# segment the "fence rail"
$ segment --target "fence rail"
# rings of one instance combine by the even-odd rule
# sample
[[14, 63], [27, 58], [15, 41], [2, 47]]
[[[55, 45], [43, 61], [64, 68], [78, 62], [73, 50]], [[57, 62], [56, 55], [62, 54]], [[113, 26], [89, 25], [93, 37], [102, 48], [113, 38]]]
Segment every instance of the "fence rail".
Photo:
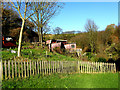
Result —
[[2, 70], [2, 80], [11, 79], [11, 78], [13, 79], [17, 77], [18, 78], [24, 78], [32, 76], [30, 75], [34, 75], [38, 74], [43, 75], [43, 76], [48, 74], [49, 76], [52, 73], [72, 73], [76, 72], [81, 73], [98, 73], [113, 72], [113, 73], [116, 72], [116, 67], [115, 63], [109, 63], [95, 62], [91, 62], [75, 61], [34, 61], [28, 60], [30, 61], [26, 61], [20, 60], [22, 61], [11, 60], [13, 61], [5, 61], [1, 64]]

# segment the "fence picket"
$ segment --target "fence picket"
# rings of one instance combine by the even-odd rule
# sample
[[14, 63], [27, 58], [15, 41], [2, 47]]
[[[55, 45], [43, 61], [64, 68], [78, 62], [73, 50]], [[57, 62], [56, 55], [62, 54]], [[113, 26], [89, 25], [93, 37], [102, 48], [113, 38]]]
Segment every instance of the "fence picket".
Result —
[[49, 76], [50, 74], [50, 60], [49, 62]]
[[23, 79], [23, 64], [21, 59], [21, 67], [22, 77]]
[[24, 76], [26, 79], [26, 64], [24, 60]]
[[18, 60], [18, 76], [20, 79], [20, 62]]
[[44, 61], [44, 72], [46, 76], [46, 61]]
[[9, 77], [8, 75], [9, 79], [11, 78], [10, 73], [10, 59], [8, 62], [8, 69]]
[[[3, 71], [2, 76], [4, 76], [3, 80], [10, 79], [10, 78], [14, 79], [14, 77], [20, 77], [18, 78], [22, 77], [21, 78], [25, 77], [26, 79], [27, 75], [29, 78], [31, 75], [40, 74], [44, 75], [48, 74], [50, 75], [52, 73], [70, 73], [72, 69], [72, 72], [85, 73], [97, 73], [104, 72], [102, 73], [109, 72], [116, 72], [116, 67], [115, 63], [93, 62], [76, 61], [71, 61], [73, 62], [69, 61], [39, 61], [39, 63], [37, 59], [37, 61], [32, 61], [31, 63], [31, 60], [26, 62], [22, 60], [21, 61], [21, 62], [15, 60], [14, 62], [13, 59], [10, 63], [10, 59], [7, 63], [6, 60], [5, 60], [2, 65], [1, 65], [4, 71]], [[20, 65], [21, 63], [21, 67]]]
[[37, 59], [37, 74], [39, 74], [39, 64]]
[[4, 63], [5, 69], [5, 81], [7, 78], [7, 72], [6, 63], [6, 59]]
[[35, 63], [35, 67], [34, 65], [35, 69], [35, 76], [36, 74], [36, 60]]
[[33, 74], [34, 76], [34, 62], [32, 62], [32, 66]]
[[13, 60], [12, 61], [12, 79], [14, 79], [14, 71]]
[[27, 62], [27, 75], [29, 78], [29, 70], [28, 59]]
[[2, 75], [1, 80], [3, 80], [3, 64], [1, 59], [1, 73], [2, 71], [1, 75], [2, 73], [1, 77]]
[[81, 63], [81, 74], [83, 70], [82, 69], [82, 60]]
[[41, 73], [41, 60], [40, 62], [40, 75]]
[[17, 70], [16, 59], [15, 62], [15, 77], [17, 77]]
[[116, 66], [114, 62], [114, 70], [116, 73]]
[[30, 77], [31, 75], [31, 59], [30, 61]]

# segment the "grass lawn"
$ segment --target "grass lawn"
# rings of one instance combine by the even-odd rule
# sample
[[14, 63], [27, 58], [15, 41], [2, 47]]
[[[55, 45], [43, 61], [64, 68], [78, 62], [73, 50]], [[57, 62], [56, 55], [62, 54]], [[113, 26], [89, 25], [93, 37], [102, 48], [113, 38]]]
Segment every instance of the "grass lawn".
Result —
[[[38, 60], [38, 59], [42, 60], [55, 61], [59, 61], [57, 60], [62, 61], [69, 61], [67, 60], [71, 61], [78, 60], [75, 58], [73, 58], [69, 56], [67, 56], [54, 52], [53, 53], [48, 51], [48, 49], [44, 48], [46, 49], [41, 49], [38, 45], [36, 48], [32, 49], [22, 49], [21, 52], [21, 56], [25, 58], [28, 58], [32, 60]], [[17, 48], [13, 49], [10, 49], [9, 51], [6, 49], [2, 50], [2, 58], [3, 62], [5, 60], [13, 60], [14, 56], [17, 56], [17, 53], [11, 53], [11, 50], [13, 50], [17, 51]], [[46, 50], [47, 52], [48, 57], [46, 57]]]
[[33, 76], [35, 77], [31, 76], [30, 78], [17, 80], [18, 79], [14, 80], [10, 80], [4, 81], [2, 83], [2, 87], [4, 88], [8, 87], [9, 88], [118, 88], [118, 73], [101, 73], [99, 74], [55, 74], [48, 76], [40, 77], [39, 75]]

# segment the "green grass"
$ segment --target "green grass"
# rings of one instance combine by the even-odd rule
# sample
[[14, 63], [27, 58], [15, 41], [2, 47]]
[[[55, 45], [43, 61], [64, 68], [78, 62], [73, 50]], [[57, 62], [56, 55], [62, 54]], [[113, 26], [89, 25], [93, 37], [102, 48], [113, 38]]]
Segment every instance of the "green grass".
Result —
[[48, 76], [41, 77], [38, 75], [37, 75], [33, 77], [33, 76], [29, 78], [26, 79], [14, 80], [3, 81], [2, 83], [2, 87], [5, 88], [118, 88], [118, 73], [102, 73], [100, 74], [56, 74]]
[[[22, 49], [21, 52], [21, 56], [25, 58], [28, 58], [32, 60], [38, 60], [38, 59], [42, 60], [55, 61], [59, 61], [57, 60], [62, 61], [67, 61], [67, 60], [71, 61], [78, 60], [74, 58], [72, 58], [69, 56], [62, 55], [55, 52], [54, 53], [50, 52], [49, 52], [47, 48], [43, 49], [41, 49], [38, 45], [36, 48], [32, 49]], [[15, 55], [16, 57], [17, 55], [17, 53], [14, 54], [13, 52], [12, 54], [10, 50], [14, 50], [17, 51], [17, 48], [14, 49], [10, 49], [8, 52], [6, 49], [2, 50], [2, 58], [3, 62], [5, 60], [13, 59]], [[47, 52], [48, 57], [46, 57], [46, 50]]]

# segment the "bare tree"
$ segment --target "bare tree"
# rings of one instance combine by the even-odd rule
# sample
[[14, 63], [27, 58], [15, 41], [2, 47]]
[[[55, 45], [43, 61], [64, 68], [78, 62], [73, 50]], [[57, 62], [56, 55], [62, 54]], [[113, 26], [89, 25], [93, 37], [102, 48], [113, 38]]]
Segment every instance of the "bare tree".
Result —
[[59, 27], [57, 27], [53, 30], [54, 34], [58, 34], [58, 35], [62, 33], [64, 31]]
[[22, 56], [21, 55], [21, 47], [22, 37], [24, 25], [26, 20], [32, 16], [34, 13], [35, 15], [35, 12], [31, 12], [30, 7], [31, 9], [31, 3], [27, 1], [29, 0], [26, 0], [23, 2], [20, 1], [22, 0], [18, 1], [18, 0], [15, 2], [14, 2], [10, 0], [10, 5], [14, 6], [12, 7], [15, 8], [18, 13], [19, 14], [21, 19], [22, 19], [22, 24], [20, 32], [19, 39], [18, 52], [18, 57]]
[[96, 48], [97, 34], [98, 27], [97, 26], [94, 22], [95, 21], [89, 20], [88, 20], [85, 26], [85, 28], [88, 33], [88, 39], [90, 40], [88, 40], [91, 50], [92, 53], [95, 52]]
[[31, 17], [31, 20], [37, 25], [37, 29], [39, 37], [39, 42], [41, 42], [41, 46], [42, 46], [43, 38], [43, 31], [44, 29], [43, 28], [48, 22], [57, 12], [58, 10], [59, 12], [59, 10], [62, 6], [62, 4], [57, 2], [34, 2], [33, 5], [34, 3], [33, 8], [33, 10], [37, 13], [32, 16], [34, 17]]

